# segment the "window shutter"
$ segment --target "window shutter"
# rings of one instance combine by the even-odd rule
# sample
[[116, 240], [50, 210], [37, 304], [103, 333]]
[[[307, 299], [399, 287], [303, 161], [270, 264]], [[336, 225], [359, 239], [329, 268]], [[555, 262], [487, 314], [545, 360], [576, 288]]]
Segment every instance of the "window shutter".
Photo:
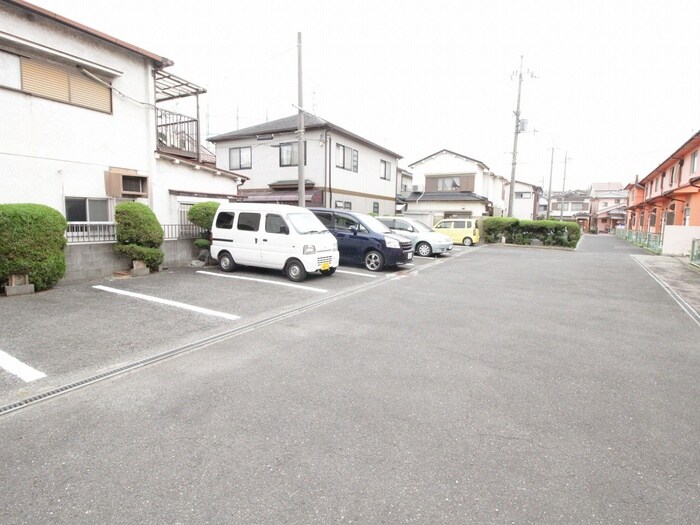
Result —
[[34, 61], [23, 57], [21, 61], [22, 67], [22, 90], [36, 95], [64, 102], [70, 102], [69, 91], [69, 84], [67, 72], [47, 64]]
[[69, 74], [70, 96], [70, 103], [108, 113], [112, 112], [110, 88], [95, 81], [87, 77], [79, 72]]

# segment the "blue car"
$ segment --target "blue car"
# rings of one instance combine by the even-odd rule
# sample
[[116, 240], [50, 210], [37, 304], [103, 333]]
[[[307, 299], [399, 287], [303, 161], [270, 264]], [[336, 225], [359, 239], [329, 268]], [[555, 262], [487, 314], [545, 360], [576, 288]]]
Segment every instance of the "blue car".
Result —
[[393, 266], [406, 263], [413, 259], [413, 245], [410, 239], [394, 233], [385, 225], [370, 215], [341, 209], [319, 208], [309, 208], [335, 237], [338, 242], [338, 248], [341, 263], [361, 264], [371, 271], [379, 271], [388, 266]]

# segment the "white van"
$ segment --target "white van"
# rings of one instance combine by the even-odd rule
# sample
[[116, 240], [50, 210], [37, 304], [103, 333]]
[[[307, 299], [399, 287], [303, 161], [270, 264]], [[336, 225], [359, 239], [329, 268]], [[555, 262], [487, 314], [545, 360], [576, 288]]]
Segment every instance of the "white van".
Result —
[[296, 282], [303, 281], [309, 272], [319, 271], [322, 275], [329, 276], [334, 273], [339, 263], [338, 245], [335, 238], [312, 212], [304, 208], [289, 205], [245, 203], [221, 204], [216, 213], [212, 227], [210, 252], [213, 258], [218, 259], [220, 268], [227, 272], [233, 271], [236, 265], [251, 266], [283, 270], [289, 279]]

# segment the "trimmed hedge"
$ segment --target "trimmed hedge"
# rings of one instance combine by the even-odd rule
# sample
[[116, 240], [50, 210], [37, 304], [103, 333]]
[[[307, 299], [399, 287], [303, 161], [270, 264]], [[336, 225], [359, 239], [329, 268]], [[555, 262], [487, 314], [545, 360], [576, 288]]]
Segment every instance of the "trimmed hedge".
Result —
[[520, 220], [516, 218], [491, 217], [484, 219], [484, 235], [486, 242], [494, 243], [501, 242], [501, 238], [505, 237], [507, 243], [511, 244], [528, 245], [532, 244], [533, 239], [538, 239], [544, 246], [551, 246], [576, 247], [581, 235], [580, 226], [574, 222], [548, 220]]
[[219, 202], [209, 201], [194, 204], [188, 211], [188, 220], [194, 224], [206, 230], [201, 238], [196, 239], [194, 243], [196, 247], [205, 249], [210, 247], [209, 235], [213, 224], [213, 220], [217, 210], [220, 205]]
[[164, 253], [158, 248], [162, 245], [164, 237], [163, 230], [152, 210], [144, 204], [135, 202], [124, 202], [117, 205], [115, 209], [116, 232], [117, 242], [115, 249], [118, 253], [122, 253], [130, 257], [132, 261], [137, 260], [143, 260], [151, 271], [157, 271], [164, 260]]
[[65, 233], [67, 229], [67, 221], [59, 211], [41, 204], [1, 204], [0, 209], [0, 282], [6, 282], [11, 274], [26, 274], [37, 292], [52, 287], [64, 276], [66, 269], [64, 249], [66, 244]]

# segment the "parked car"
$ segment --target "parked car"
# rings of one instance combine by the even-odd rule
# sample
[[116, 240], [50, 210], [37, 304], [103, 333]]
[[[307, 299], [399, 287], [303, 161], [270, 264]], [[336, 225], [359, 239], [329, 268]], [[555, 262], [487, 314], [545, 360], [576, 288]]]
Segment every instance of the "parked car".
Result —
[[401, 216], [401, 217], [380, 216], [376, 218], [388, 227], [395, 233], [399, 234], [411, 239], [415, 254], [426, 257], [431, 255], [445, 253], [453, 249], [453, 241], [445, 235], [436, 232], [429, 226], [416, 219]]
[[252, 266], [282, 270], [290, 280], [297, 282], [304, 280], [308, 273], [317, 271], [326, 276], [333, 275], [339, 263], [338, 243], [335, 238], [314, 214], [302, 207], [276, 204], [233, 203], [220, 205], [213, 221], [210, 250], [212, 257], [217, 258], [221, 269], [227, 272], [234, 270], [237, 265]]
[[326, 208], [309, 208], [337, 239], [341, 262], [356, 264], [363, 264], [369, 271], [379, 271], [386, 266], [393, 266], [411, 261], [413, 257], [413, 244], [408, 238], [392, 233], [388, 227], [370, 215], [351, 211]]
[[443, 233], [452, 239], [453, 243], [460, 243], [466, 246], [470, 246], [473, 244], [478, 243], [480, 239], [480, 235], [475, 219], [453, 219], [444, 219], [438, 222], [434, 227], [436, 232]]

